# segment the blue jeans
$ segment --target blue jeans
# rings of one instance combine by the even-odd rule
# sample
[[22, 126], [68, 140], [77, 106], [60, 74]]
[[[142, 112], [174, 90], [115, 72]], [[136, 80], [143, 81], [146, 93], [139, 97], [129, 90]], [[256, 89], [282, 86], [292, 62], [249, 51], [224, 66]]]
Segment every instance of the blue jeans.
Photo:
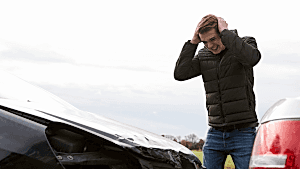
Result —
[[209, 169], [223, 169], [227, 156], [227, 155], [231, 155], [236, 169], [249, 169], [249, 163], [253, 146], [254, 141], [256, 134], [256, 127], [251, 127], [233, 130], [229, 132], [225, 131], [220, 131], [215, 129], [211, 127], [208, 132], [206, 140], [203, 149], [203, 166]]

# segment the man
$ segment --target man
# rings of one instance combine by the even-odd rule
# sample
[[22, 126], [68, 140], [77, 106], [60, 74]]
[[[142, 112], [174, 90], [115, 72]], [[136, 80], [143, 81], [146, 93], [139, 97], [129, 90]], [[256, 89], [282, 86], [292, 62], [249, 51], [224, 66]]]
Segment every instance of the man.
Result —
[[[192, 39], [185, 43], [181, 52], [175, 68], [174, 75], [175, 79], [180, 81], [187, 80], [202, 75], [203, 80], [206, 93], [206, 105], [208, 113], [208, 123], [210, 127], [207, 133], [206, 141], [203, 150], [204, 156], [203, 158], [204, 162], [203, 166], [209, 169], [214, 169], [223, 168], [227, 155], [231, 155], [237, 169], [243, 169], [248, 167], [252, 149], [258, 123], [255, 108], [255, 96], [253, 90], [254, 79], [253, 74], [253, 67], [259, 62], [261, 55], [257, 47], [256, 40], [252, 37], [239, 37], [236, 30], [230, 31], [227, 24], [224, 19], [210, 14], [202, 18], [197, 27]], [[204, 43], [205, 47], [194, 57], [197, 47], [200, 42]]]

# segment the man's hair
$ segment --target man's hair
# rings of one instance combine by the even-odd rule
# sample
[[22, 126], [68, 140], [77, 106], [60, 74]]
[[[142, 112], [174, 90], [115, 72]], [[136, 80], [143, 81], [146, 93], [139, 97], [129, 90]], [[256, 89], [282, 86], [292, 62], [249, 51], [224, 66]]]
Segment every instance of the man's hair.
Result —
[[218, 34], [219, 34], [218, 25], [218, 20], [216, 16], [211, 14], [204, 16], [202, 19], [203, 22], [201, 24], [199, 29], [199, 33], [201, 34], [205, 33], [209, 31], [213, 28], [215, 29]]

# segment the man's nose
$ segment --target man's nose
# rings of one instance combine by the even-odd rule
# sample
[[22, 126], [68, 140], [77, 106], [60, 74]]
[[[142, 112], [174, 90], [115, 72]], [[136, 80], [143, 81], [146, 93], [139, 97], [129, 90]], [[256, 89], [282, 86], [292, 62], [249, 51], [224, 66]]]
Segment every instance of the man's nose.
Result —
[[208, 49], [212, 48], [213, 44], [211, 43], [207, 43], [207, 47]]

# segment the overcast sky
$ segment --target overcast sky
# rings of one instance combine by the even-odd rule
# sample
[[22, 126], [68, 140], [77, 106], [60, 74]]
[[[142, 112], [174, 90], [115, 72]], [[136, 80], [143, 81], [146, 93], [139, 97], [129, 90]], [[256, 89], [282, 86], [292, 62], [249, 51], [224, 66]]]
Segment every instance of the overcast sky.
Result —
[[[58, 96], [82, 110], [93, 112], [158, 134], [166, 134], [183, 137], [194, 132], [199, 138], [205, 138], [207, 128], [207, 112], [205, 106], [205, 93], [201, 77], [182, 82], [175, 81], [173, 77], [174, 68], [182, 47], [187, 40], [191, 39], [197, 24], [204, 15], [211, 14], [223, 17], [227, 22], [230, 29], [237, 29], [239, 36], [255, 36], [260, 51], [262, 55], [262, 59], [254, 69], [257, 112], [260, 119], [267, 110], [279, 99], [296, 97], [300, 97], [300, 62], [299, 7], [297, 1], [242, 1], [160, 0], [134, 1], [130, 0], [94, 1], [65, 1], [61, 0], [41, 1], [17, 1], [0, 1], [0, 65], [2, 69], [43, 88]], [[203, 47], [202, 43], [199, 48]]]

